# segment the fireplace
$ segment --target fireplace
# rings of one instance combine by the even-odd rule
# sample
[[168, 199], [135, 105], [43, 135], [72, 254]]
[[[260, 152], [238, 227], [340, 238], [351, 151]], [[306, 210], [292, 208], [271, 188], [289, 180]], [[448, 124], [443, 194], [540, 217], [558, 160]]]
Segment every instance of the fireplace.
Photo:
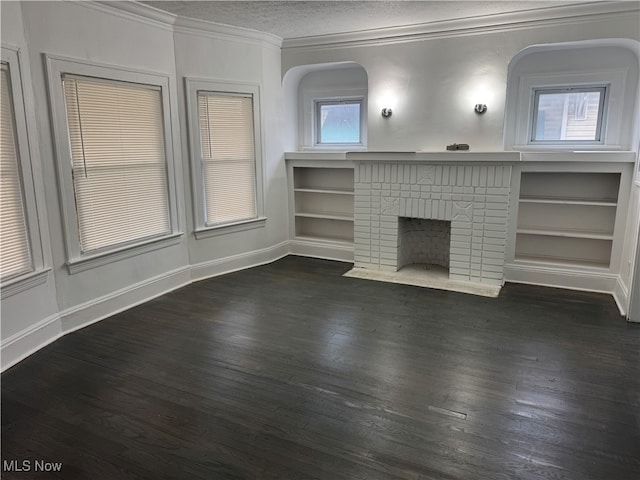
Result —
[[[500, 287], [503, 283], [510, 192], [511, 164], [507, 162], [495, 162], [465, 161], [430, 163], [383, 161], [377, 160], [356, 162], [355, 174], [354, 271], [395, 272], [409, 261], [413, 263], [429, 263], [448, 267], [448, 280], [465, 282]], [[448, 252], [438, 253], [435, 259], [422, 256], [415, 260], [407, 260], [408, 252], [419, 232], [428, 228], [429, 222], [448, 233], [429, 243], [448, 246]], [[476, 154], [485, 159], [489, 154]], [[407, 231], [413, 232], [405, 239]], [[473, 154], [464, 157], [471, 159]]]
[[451, 222], [438, 220], [400, 217], [398, 223], [398, 246], [397, 267], [399, 271], [403, 266], [416, 264], [423, 265], [428, 269], [435, 265], [440, 266], [448, 270], [450, 262], [450, 238]]

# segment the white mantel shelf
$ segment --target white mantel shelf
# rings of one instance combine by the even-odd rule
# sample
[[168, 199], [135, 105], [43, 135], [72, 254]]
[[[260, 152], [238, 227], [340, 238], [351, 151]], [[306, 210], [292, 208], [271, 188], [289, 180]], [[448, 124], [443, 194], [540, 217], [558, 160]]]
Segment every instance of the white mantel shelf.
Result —
[[376, 152], [368, 151], [366, 152], [347, 152], [346, 158], [355, 162], [374, 162], [397, 163], [461, 163], [465, 162], [478, 163], [495, 163], [516, 162], [520, 161], [520, 152], [483, 152], [461, 151], [427, 152], [420, 151], [416, 152]]
[[596, 162], [609, 163], [613, 162], [628, 163], [634, 163], [636, 159], [636, 152], [626, 151], [555, 151], [529, 152], [510, 151], [488, 152], [460, 151], [428, 152], [424, 151], [410, 152], [391, 151], [387, 152], [377, 151], [321, 151], [285, 152], [285, 160], [337, 160], [357, 162], [415, 163], [503, 163], [532, 162], [580, 162], [587, 163]]
[[424, 151], [409, 151], [405, 152], [397, 151], [337, 151], [317, 150], [319, 151], [285, 152], [285, 160], [338, 160], [358, 162], [414, 163], [446, 163], [450, 162], [457, 163], [467, 162], [480, 163], [520, 162], [520, 152], [483, 152], [461, 151], [428, 152]]

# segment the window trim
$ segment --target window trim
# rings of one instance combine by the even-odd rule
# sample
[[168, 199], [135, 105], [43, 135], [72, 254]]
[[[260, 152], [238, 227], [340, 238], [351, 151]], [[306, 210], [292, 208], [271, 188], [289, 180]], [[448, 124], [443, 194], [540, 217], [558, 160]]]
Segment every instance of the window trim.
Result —
[[[54, 143], [65, 244], [68, 272], [72, 274], [177, 243], [182, 234], [179, 228], [177, 193], [177, 177], [174, 150], [171, 86], [171, 77], [165, 74], [145, 71], [48, 54], [44, 54], [46, 66]], [[62, 80], [64, 74], [95, 78], [107, 81], [139, 84], [158, 87], [161, 95], [168, 195], [170, 231], [166, 234], [143, 239], [137, 239], [86, 253], [81, 250], [71, 166], [71, 156]]]
[[0, 287], [2, 299], [44, 283], [47, 278], [50, 269], [45, 263], [44, 245], [42, 235], [47, 229], [41, 225], [42, 217], [39, 213], [39, 205], [43, 205], [38, 189], [40, 176], [35, 163], [39, 157], [39, 151], [37, 145], [37, 137], [33, 128], [34, 121], [32, 103], [25, 97], [24, 80], [25, 73], [24, 62], [21, 49], [8, 45], [1, 45], [0, 61], [8, 66], [8, 70], [13, 108], [20, 180], [24, 205], [24, 212], [26, 219], [27, 235], [31, 257], [31, 270], [2, 280]]
[[[259, 83], [239, 82], [231, 82], [218, 80], [188, 77], [184, 77], [189, 138], [189, 156], [191, 168], [191, 177], [194, 220], [194, 233], [196, 240], [264, 227], [266, 223], [266, 218], [264, 214], [264, 202], [263, 173], [264, 167], [262, 126], [260, 87]], [[256, 217], [249, 219], [219, 224], [207, 225], [206, 221], [204, 180], [200, 150], [200, 131], [198, 109], [198, 92], [206, 92], [245, 96], [252, 95], [254, 133], [256, 197]]]
[[[530, 122], [529, 145], [603, 145], [605, 137], [608, 99], [610, 86], [609, 84], [599, 84], [595, 85], [575, 85], [532, 87], [532, 101], [530, 111], [531, 117]], [[541, 94], [558, 93], [577, 93], [580, 92], [600, 92], [599, 108], [596, 129], [596, 139], [592, 140], [535, 140], [537, 126], [539, 99]]]
[[[368, 89], [363, 87], [344, 87], [342, 88], [305, 88], [299, 93], [298, 112], [299, 120], [298, 125], [299, 145], [302, 150], [351, 151], [367, 150], [368, 135], [367, 131], [368, 125]], [[348, 99], [362, 99], [360, 113], [361, 117], [360, 130], [361, 144], [318, 144], [316, 140], [316, 102], [343, 100]]]
[[[324, 98], [315, 98], [313, 101], [313, 116], [314, 114], [313, 130], [314, 146], [322, 148], [323, 147], [335, 148], [336, 147], [348, 147], [352, 146], [359, 147], [363, 147], [364, 117], [363, 113], [364, 107], [364, 97], [356, 97]], [[355, 104], [359, 105], [359, 142], [321, 142], [321, 124], [320, 120], [321, 114], [321, 107], [324, 105], [340, 105], [343, 104]]]
[[[621, 150], [623, 109], [623, 102], [626, 89], [627, 69], [612, 69], [593, 72], [580, 72], [570, 71], [558, 73], [548, 73], [524, 74], [519, 77], [517, 91], [513, 103], [507, 106], [504, 136], [505, 149], [523, 151], [542, 151]], [[553, 144], [530, 143], [533, 100], [532, 89], [536, 88], [573, 86], [578, 87], [595, 85], [608, 85], [607, 102], [605, 106], [606, 124], [602, 132], [602, 143], [598, 144], [571, 143]]]

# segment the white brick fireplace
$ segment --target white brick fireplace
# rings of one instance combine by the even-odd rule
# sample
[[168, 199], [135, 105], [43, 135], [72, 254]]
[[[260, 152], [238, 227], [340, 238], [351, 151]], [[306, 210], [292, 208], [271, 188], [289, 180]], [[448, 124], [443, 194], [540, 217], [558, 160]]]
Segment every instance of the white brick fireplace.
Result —
[[[517, 153], [446, 153], [442, 154], [412, 153], [364, 153], [359, 154], [355, 166], [355, 224], [354, 228], [355, 268], [395, 272], [402, 266], [404, 252], [399, 234], [407, 227], [399, 227], [399, 218], [436, 220], [450, 222], [449, 280], [497, 286], [503, 285], [511, 177], [511, 162], [518, 159]], [[415, 243], [415, 238], [403, 241]]]

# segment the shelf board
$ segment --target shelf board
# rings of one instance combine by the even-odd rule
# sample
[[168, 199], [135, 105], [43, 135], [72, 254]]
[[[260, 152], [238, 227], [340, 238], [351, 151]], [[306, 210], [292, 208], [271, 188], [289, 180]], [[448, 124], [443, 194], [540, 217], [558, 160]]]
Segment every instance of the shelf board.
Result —
[[519, 255], [517, 252], [514, 260], [519, 263], [532, 263], [546, 265], [561, 265], [575, 267], [606, 269], [610, 268], [608, 262], [599, 262], [591, 260], [566, 258], [547, 256]]
[[353, 190], [346, 189], [330, 188], [324, 188], [302, 187], [297, 188], [293, 188], [295, 192], [316, 193], [326, 194], [349, 195], [353, 196], [355, 194]]
[[527, 226], [517, 227], [517, 234], [539, 235], [572, 238], [578, 238], [600, 240], [613, 240], [613, 233], [604, 231], [596, 231], [574, 230], [568, 229], [562, 230], [546, 229]]
[[309, 212], [296, 212], [294, 216], [299, 217], [312, 218], [327, 219], [334, 220], [347, 221], [354, 222], [354, 216], [343, 213], [335, 212]]
[[593, 206], [616, 207], [618, 203], [614, 200], [608, 199], [594, 199], [572, 198], [564, 198], [556, 197], [558, 198], [548, 197], [522, 197], [518, 200], [522, 203], [549, 204], [554, 205], [576, 205]]
[[341, 246], [353, 247], [353, 239], [346, 237], [335, 236], [327, 235], [319, 236], [300, 234], [302, 235], [296, 235], [295, 239], [300, 241], [319, 242], [325, 242], [343, 245]]

